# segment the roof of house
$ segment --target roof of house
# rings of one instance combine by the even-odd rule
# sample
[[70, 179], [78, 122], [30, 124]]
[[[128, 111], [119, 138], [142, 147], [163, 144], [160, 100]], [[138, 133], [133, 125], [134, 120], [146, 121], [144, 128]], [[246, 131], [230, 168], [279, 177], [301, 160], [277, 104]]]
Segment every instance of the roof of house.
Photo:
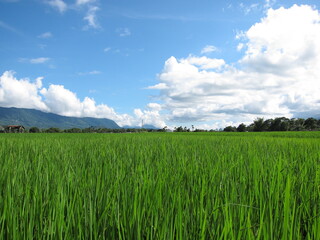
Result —
[[9, 125], [6, 127], [18, 128], [23, 127], [21, 128], [25, 128], [21, 125]]

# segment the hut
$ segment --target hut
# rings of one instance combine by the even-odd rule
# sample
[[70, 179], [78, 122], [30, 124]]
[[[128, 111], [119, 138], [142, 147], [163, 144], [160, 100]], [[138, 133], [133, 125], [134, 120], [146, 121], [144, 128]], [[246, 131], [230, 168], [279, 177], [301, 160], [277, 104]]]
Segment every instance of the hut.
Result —
[[24, 126], [20, 125], [9, 125], [5, 127], [5, 132], [8, 133], [21, 133], [25, 132], [25, 130]]

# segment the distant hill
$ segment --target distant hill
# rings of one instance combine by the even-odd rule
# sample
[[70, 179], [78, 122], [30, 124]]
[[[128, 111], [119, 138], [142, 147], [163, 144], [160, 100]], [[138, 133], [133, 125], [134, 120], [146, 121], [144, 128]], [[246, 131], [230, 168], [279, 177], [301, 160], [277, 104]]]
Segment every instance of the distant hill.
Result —
[[115, 129], [121, 128], [112, 120], [104, 118], [96, 118], [86, 117], [82, 118], [74, 117], [68, 117], [50, 113], [43, 112], [38, 110], [31, 109], [17, 108], [8, 108], [0, 107], [0, 125], [22, 125], [27, 128], [33, 127], [44, 128], [56, 127], [61, 129], [80, 128], [97, 127]]

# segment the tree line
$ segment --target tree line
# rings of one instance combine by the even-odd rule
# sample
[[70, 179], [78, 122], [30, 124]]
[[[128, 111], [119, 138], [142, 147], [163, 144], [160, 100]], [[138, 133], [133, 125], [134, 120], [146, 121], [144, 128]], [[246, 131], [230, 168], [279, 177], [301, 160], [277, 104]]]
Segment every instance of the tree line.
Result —
[[268, 119], [264, 120], [264, 118], [258, 118], [248, 125], [242, 123], [237, 126], [228, 126], [223, 129], [223, 131], [228, 132], [253, 132], [276, 131], [320, 131], [320, 119], [310, 118], [305, 119], [301, 118], [291, 118], [291, 119], [284, 117], [278, 117], [280, 118]]
[[228, 126], [222, 129], [216, 130], [210, 129], [212, 130], [196, 129], [195, 130], [193, 124], [191, 129], [186, 127], [179, 126], [174, 128], [174, 132], [214, 132], [218, 131], [231, 132], [253, 132], [276, 131], [320, 131], [320, 119], [310, 118], [305, 119], [301, 118], [291, 118], [291, 119], [284, 117], [277, 118], [264, 120], [264, 118], [258, 118], [248, 125], [242, 123], [237, 126]]
[[121, 128], [117, 129], [103, 128], [98, 128], [94, 127], [84, 128], [83, 129], [79, 128], [62, 129], [55, 127], [53, 127], [45, 129], [41, 129], [37, 127], [32, 127], [27, 131], [30, 133], [132, 133], [149, 132], [153, 132], [162, 131], [162, 129], [155, 129], [135, 128]]

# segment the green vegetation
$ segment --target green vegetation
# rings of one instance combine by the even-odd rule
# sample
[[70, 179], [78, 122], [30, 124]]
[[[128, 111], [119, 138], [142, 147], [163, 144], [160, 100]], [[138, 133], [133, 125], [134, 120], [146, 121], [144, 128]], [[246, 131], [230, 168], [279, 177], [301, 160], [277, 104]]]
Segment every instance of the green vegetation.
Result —
[[210, 239], [320, 239], [320, 132], [228, 133], [152, 133], [130, 134], [36, 134], [0, 134], [0, 239]]
[[223, 131], [228, 132], [243, 132], [247, 131], [252, 132], [252, 131], [256, 132], [273, 131], [320, 131], [320, 119], [310, 118], [305, 119], [301, 118], [295, 118], [289, 119], [285, 117], [278, 117], [280, 118], [270, 119], [265, 120], [262, 118], [258, 118], [251, 124], [247, 126], [242, 123], [237, 127], [233, 126], [229, 126], [225, 127]]

